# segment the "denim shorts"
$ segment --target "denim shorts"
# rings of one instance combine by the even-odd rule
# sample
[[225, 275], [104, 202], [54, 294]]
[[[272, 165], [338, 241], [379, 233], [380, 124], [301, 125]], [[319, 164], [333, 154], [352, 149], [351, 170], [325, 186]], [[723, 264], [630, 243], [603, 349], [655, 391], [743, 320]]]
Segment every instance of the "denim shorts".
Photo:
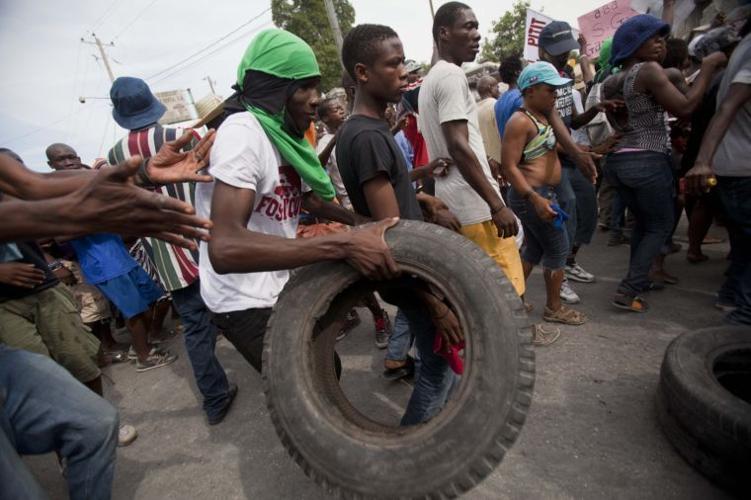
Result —
[[[564, 228], [558, 229], [551, 222], [545, 221], [538, 216], [530, 200], [522, 197], [513, 188], [509, 190], [508, 205], [522, 222], [526, 238], [525, 244], [522, 250], [522, 257], [524, 261], [536, 265], [541, 262], [544, 268], [550, 270], [559, 270], [564, 268], [569, 251], [569, 241], [567, 232]], [[557, 203], [557, 198], [554, 187], [547, 186], [533, 189], [540, 195]]]

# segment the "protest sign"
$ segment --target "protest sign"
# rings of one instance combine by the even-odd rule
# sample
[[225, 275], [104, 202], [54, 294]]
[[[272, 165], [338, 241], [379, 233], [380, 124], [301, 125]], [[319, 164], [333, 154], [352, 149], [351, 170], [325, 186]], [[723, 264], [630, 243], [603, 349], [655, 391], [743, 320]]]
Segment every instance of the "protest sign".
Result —
[[538, 42], [540, 33], [545, 26], [553, 21], [553, 19], [540, 13], [528, 8], [526, 15], [525, 43], [524, 54], [524, 59], [528, 61], [537, 61], [539, 58], [539, 50]]
[[587, 41], [586, 54], [590, 59], [594, 59], [598, 57], [602, 43], [613, 35], [619, 26], [626, 20], [638, 13], [631, 8], [630, 0], [615, 0], [605, 4], [590, 12], [579, 17], [578, 21], [581, 32]]

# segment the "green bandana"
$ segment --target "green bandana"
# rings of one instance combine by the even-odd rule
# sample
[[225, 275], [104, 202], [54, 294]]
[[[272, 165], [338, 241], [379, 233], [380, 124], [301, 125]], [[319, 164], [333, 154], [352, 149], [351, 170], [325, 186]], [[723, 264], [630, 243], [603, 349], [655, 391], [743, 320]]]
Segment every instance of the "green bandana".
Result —
[[[306, 42], [289, 32], [277, 29], [269, 29], [258, 34], [251, 42], [245, 52], [238, 68], [237, 77], [237, 84], [243, 94], [253, 93], [254, 89], [247, 88], [246, 75], [247, 71], [257, 71], [279, 79], [292, 81], [320, 77], [320, 70], [313, 52]], [[284, 128], [286, 111], [284, 107], [275, 113], [250, 104], [246, 101], [241, 101], [246, 110], [254, 115], [283, 158], [290, 163], [307, 185], [320, 197], [329, 201], [334, 199], [335, 191], [329, 176], [321, 165], [315, 150], [303, 137], [295, 137]], [[249, 86], [254, 82], [250, 79]]]

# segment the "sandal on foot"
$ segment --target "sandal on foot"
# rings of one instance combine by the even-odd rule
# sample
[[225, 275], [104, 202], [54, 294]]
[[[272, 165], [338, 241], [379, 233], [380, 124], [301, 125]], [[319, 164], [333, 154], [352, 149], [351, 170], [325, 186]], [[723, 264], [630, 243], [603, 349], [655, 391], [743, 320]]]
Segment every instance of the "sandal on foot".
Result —
[[557, 341], [560, 336], [560, 328], [541, 324], [535, 324], [535, 329], [534, 334], [533, 345], [538, 346], [547, 346]]
[[612, 305], [620, 309], [641, 313], [648, 311], [649, 307], [647, 303], [640, 296], [632, 297], [621, 294], [617, 294], [612, 301]]
[[582, 325], [587, 321], [587, 317], [581, 312], [563, 306], [555, 312], [546, 306], [543, 316], [544, 321], [555, 322], [575, 326]]

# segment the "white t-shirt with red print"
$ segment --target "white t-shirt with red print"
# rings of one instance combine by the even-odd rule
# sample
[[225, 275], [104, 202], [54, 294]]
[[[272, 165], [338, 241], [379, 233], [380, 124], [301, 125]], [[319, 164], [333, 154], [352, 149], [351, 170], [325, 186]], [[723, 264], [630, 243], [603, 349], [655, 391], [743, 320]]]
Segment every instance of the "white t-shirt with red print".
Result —
[[[211, 151], [209, 172], [216, 180], [211, 183], [199, 183], [196, 188], [196, 211], [199, 216], [211, 219], [211, 202], [215, 182], [219, 181], [238, 188], [255, 191], [254, 207], [247, 225], [248, 230], [286, 238], [295, 238], [302, 201], [303, 188], [301, 179], [292, 166], [285, 165], [279, 153], [267, 136], [256, 118], [247, 111], [230, 115], [218, 129], [213, 147]], [[217, 314], [256, 308], [272, 307], [289, 277], [288, 270], [237, 274], [219, 274], [214, 271], [208, 255], [208, 244], [201, 241], [199, 266], [202, 298], [209, 309]]]

